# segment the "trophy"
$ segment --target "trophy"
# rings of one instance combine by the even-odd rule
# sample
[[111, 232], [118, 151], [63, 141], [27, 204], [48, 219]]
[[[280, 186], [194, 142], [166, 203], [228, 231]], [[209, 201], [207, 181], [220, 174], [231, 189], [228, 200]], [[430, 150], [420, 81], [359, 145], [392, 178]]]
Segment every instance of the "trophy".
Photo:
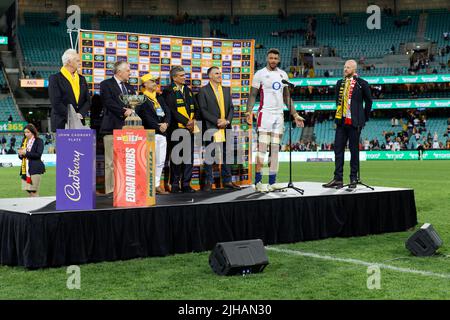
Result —
[[126, 129], [144, 129], [141, 118], [136, 114], [135, 109], [138, 106], [144, 103], [147, 99], [148, 98], [144, 95], [120, 95], [121, 100], [128, 108], [132, 109], [132, 114], [128, 116], [125, 120], [125, 124], [123, 128]]

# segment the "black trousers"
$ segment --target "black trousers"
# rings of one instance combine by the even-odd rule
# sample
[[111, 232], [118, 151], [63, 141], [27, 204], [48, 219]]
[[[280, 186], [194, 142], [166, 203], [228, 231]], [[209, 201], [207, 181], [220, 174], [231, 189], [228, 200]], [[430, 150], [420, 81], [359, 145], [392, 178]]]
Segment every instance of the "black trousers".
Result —
[[349, 142], [349, 147], [351, 155], [350, 168], [350, 181], [357, 180], [357, 176], [359, 163], [359, 135], [358, 128], [352, 126], [344, 125], [338, 125], [336, 129], [335, 138], [335, 164], [334, 179], [336, 180], [343, 181], [344, 154], [347, 141]]
[[[190, 142], [190, 149], [191, 153], [190, 162], [188, 163], [174, 164], [172, 157], [172, 150], [177, 144], [182, 142], [174, 141], [169, 141], [169, 146], [170, 168], [170, 182], [171, 186], [180, 186], [180, 180], [182, 183], [181, 187], [185, 187], [190, 185], [193, 170], [194, 154], [194, 135], [190, 134], [191, 141]], [[183, 157], [183, 152], [180, 152], [180, 156]]]

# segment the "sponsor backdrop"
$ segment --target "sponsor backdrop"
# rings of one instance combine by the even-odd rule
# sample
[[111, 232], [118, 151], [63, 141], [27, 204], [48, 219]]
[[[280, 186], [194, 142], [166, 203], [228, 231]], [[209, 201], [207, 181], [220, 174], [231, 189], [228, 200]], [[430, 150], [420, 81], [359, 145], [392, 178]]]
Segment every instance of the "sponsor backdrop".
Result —
[[[254, 72], [254, 40], [238, 40], [193, 38], [110, 32], [80, 30], [79, 43], [80, 53], [82, 60], [82, 73], [86, 78], [92, 94], [99, 94], [100, 82], [113, 76], [113, 64], [117, 61], [126, 61], [130, 63], [131, 69], [130, 83], [137, 90], [139, 77], [149, 72], [160, 77], [160, 86], [167, 86], [170, 82], [169, 71], [173, 65], [182, 65], [186, 72], [186, 81], [195, 93], [200, 87], [208, 83], [206, 72], [212, 65], [222, 68], [223, 78], [223, 85], [231, 87], [233, 103], [235, 110], [234, 118], [232, 123], [236, 148], [242, 148], [246, 161], [242, 164], [232, 166], [233, 181], [244, 184], [251, 184], [251, 167], [250, 163], [251, 137], [251, 128], [245, 121], [246, 106], [252, 77]], [[192, 185], [199, 187], [201, 174], [199, 165], [202, 161], [200, 148], [196, 148]]]

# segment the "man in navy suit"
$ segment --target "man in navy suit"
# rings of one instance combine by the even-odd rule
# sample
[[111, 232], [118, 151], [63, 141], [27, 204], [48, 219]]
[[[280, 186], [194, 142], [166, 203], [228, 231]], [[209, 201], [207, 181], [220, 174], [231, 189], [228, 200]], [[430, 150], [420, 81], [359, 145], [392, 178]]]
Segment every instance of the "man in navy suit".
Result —
[[73, 49], [69, 49], [64, 52], [62, 59], [63, 66], [59, 73], [51, 75], [49, 78], [49, 85], [48, 89], [51, 106], [51, 128], [54, 133], [58, 129], [64, 129], [67, 122], [68, 108], [69, 104], [73, 106], [79, 118], [84, 125], [84, 118], [90, 109], [90, 96], [86, 80], [83, 76], [78, 74], [77, 71], [81, 66], [80, 58], [77, 52]]
[[100, 133], [104, 135], [103, 139], [105, 151], [105, 194], [113, 193], [114, 188], [113, 157], [113, 129], [120, 129], [124, 126], [125, 118], [131, 115], [132, 111], [121, 101], [120, 96], [122, 95], [135, 94], [135, 90], [133, 88], [128, 82], [130, 75], [130, 65], [124, 61], [114, 63], [114, 75], [112, 78], [102, 81], [100, 85], [100, 95], [103, 107], [103, 118], [101, 126]]
[[[362, 129], [369, 120], [372, 103], [371, 93], [368, 82], [358, 77], [356, 73], [357, 67], [357, 62], [353, 60], [349, 60], [345, 63], [344, 70], [344, 79], [338, 80], [336, 86], [336, 100], [337, 108], [335, 118], [336, 125], [335, 142], [335, 168], [333, 180], [322, 186], [325, 188], [336, 188], [338, 189], [343, 187], [343, 177], [344, 155], [345, 149], [348, 140], [351, 155], [350, 168], [350, 183], [349, 188], [356, 188], [358, 181], [359, 155], [359, 137]], [[365, 102], [365, 107], [362, 103]]]

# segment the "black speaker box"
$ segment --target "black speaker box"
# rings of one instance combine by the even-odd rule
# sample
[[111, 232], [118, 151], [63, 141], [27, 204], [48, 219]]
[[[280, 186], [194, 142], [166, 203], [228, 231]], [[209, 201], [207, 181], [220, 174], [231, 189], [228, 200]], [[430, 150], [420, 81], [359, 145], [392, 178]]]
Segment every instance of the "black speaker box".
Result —
[[441, 247], [443, 242], [431, 224], [426, 223], [416, 232], [408, 239], [406, 243], [406, 247], [413, 255], [418, 256], [430, 256], [434, 254], [439, 247]]
[[214, 272], [219, 275], [230, 275], [254, 273], [262, 272], [269, 263], [262, 240], [258, 239], [251, 240], [217, 243], [215, 247], [212, 251], [209, 257], [209, 264]]

